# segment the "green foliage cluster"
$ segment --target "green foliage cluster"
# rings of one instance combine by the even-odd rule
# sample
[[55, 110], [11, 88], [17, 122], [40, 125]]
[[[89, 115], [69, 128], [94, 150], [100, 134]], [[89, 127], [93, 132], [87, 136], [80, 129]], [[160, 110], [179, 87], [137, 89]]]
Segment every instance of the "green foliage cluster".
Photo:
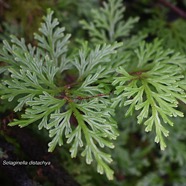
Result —
[[167, 46], [182, 53], [183, 54], [185, 54], [186, 50], [185, 44], [186, 40], [186, 37], [183, 31], [186, 29], [186, 25], [185, 20], [181, 19], [177, 19], [170, 22], [167, 22], [165, 18], [166, 17], [163, 13], [163, 15], [157, 15], [148, 21], [148, 26], [143, 30], [152, 37], [154, 37], [154, 36], [159, 38], [163, 40], [162, 45], [166, 48]]
[[[98, 6], [98, 0], [91, 0], [87, 2], [86, 0], [76, 0], [78, 1], [70, 0], [39, 0], [41, 1], [34, 0], [30, 1], [24, 0], [16, 0], [12, 1], [10, 0], [5, 1], [1, 1], [0, 23], [0, 40], [4, 39], [9, 40], [9, 35], [13, 34], [19, 37], [23, 37], [32, 42], [33, 38], [33, 32], [36, 32], [44, 14], [45, 14], [47, 8], [49, 7], [54, 10], [56, 15], [60, 21], [64, 24], [67, 31], [73, 33], [73, 36], [80, 35], [82, 31], [79, 28], [78, 22], [80, 18], [89, 16], [90, 12], [89, 10], [94, 7]], [[75, 32], [77, 30], [80, 32]]]
[[[52, 152], [57, 146], [68, 144], [72, 158], [78, 157], [78, 151], [86, 160], [87, 165], [96, 162], [97, 166], [97, 171], [101, 174], [105, 173], [109, 180], [113, 179], [115, 169], [118, 165], [119, 174], [133, 175], [139, 178], [137, 186], [146, 185], [161, 185], [158, 175], [166, 176], [168, 164], [161, 164], [166, 158], [173, 162], [178, 162], [181, 167], [186, 161], [186, 148], [183, 142], [186, 138], [184, 133], [185, 129], [182, 123], [183, 119], [178, 118], [184, 116], [183, 109], [177, 106], [186, 104], [186, 85], [184, 76], [186, 61], [184, 41], [185, 35], [180, 31], [179, 37], [175, 37], [175, 41], [170, 39], [167, 41], [166, 37], [173, 38], [165, 28], [149, 42], [146, 38], [155, 31], [152, 24], [142, 32], [133, 30], [140, 18], [136, 17], [124, 18], [125, 9], [122, 0], [109, 0], [103, 3], [103, 7], [92, 11], [92, 16], [79, 22], [89, 34], [89, 42], [81, 37], [81, 46], [70, 41], [71, 35], [66, 33], [64, 27], [60, 27], [58, 19], [53, 18], [53, 11], [49, 10], [44, 18], [38, 32], [34, 35], [36, 46], [26, 43], [24, 39], [11, 36], [11, 41], [3, 41], [3, 47], [0, 52], [0, 60], [7, 65], [0, 66], [0, 75], [3, 77], [0, 86], [1, 101], [14, 101], [14, 111], [20, 113], [20, 117], [8, 124], [11, 126], [18, 125], [23, 128], [36, 122], [39, 130], [46, 129], [51, 139], [48, 150]], [[155, 152], [162, 155], [156, 162], [157, 169], [147, 175], [144, 167], [150, 167], [151, 158], [139, 159], [148, 155], [153, 156], [152, 152], [156, 147], [152, 140], [160, 144], [161, 151]], [[126, 152], [127, 144], [134, 140], [139, 132], [143, 145], [139, 144], [139, 148], [131, 146]], [[182, 31], [185, 27], [178, 27], [178, 21], [171, 24]], [[120, 165], [113, 164], [109, 165], [112, 161], [112, 156]], [[178, 170], [183, 176], [185, 173], [185, 167]], [[119, 185], [124, 183], [116, 180], [112, 185]], [[130, 179], [128, 185], [137, 184]], [[179, 42], [178, 47], [175, 51], [175, 42]], [[162, 24], [153, 24], [162, 28]], [[139, 127], [136, 123], [144, 125]], [[144, 131], [152, 133], [147, 135]], [[143, 172], [145, 177], [140, 177]], [[176, 172], [172, 177], [177, 177]], [[85, 180], [92, 179], [88, 176]], [[78, 45], [78, 48], [71, 47]], [[133, 151], [132, 156], [129, 151]], [[102, 184], [97, 181], [97, 185]]]

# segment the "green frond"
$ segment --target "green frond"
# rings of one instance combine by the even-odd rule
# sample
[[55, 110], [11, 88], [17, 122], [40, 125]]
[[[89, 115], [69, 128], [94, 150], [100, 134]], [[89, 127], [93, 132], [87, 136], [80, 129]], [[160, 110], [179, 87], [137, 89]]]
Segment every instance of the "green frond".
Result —
[[59, 67], [60, 71], [61, 72], [65, 70], [70, 68], [69, 65], [69, 60], [66, 59], [66, 54], [68, 50], [67, 46], [68, 46], [70, 35], [71, 34], [64, 34], [65, 28], [63, 27], [58, 27], [59, 23], [57, 18], [54, 18], [53, 20], [52, 16], [54, 12], [49, 10], [48, 8], [48, 13], [46, 17], [43, 18], [44, 21], [39, 29], [41, 35], [35, 33], [35, 38], [38, 42], [38, 46], [46, 51], [47, 51], [47, 53], [54, 62], [55, 64], [55, 66]]
[[[111, 55], [116, 53], [117, 52], [116, 49], [122, 46], [122, 43], [118, 43], [116, 41], [113, 45], [109, 44], [97, 45], [94, 50], [91, 50], [86, 48], [86, 51], [84, 48], [80, 49], [78, 57], [77, 56], [73, 62], [73, 64], [77, 69], [79, 73], [79, 79], [80, 79], [87, 76], [88, 74], [93, 73], [97, 70], [94, 68], [105, 63], [107, 63], [111, 61]], [[88, 47], [87, 45], [86, 47]]]
[[[11, 79], [9, 79], [0, 84], [0, 88], [3, 96], [2, 97], [3, 99], [7, 99], [8, 97], [9, 101], [10, 101], [16, 97], [20, 96], [23, 98], [18, 99], [19, 104], [15, 109], [15, 111], [21, 110], [23, 105], [26, 103], [28, 98], [32, 99], [40, 94], [44, 91], [49, 92], [53, 94], [57, 93], [59, 91], [55, 84], [54, 83], [54, 77], [58, 71], [59, 68], [54, 65], [53, 66], [53, 62], [47, 55], [43, 57], [40, 54], [38, 58], [38, 54], [33, 54], [23, 43], [23, 46], [19, 48], [18, 45], [13, 44], [12, 49], [12, 54], [14, 57], [14, 61], [10, 58], [9, 57], [10, 53], [8, 56], [2, 56], [8, 58], [9, 60], [9, 64], [11, 65], [8, 69], [8, 70], [11, 75]], [[17, 38], [16, 40], [12, 40], [12, 43], [13, 42], [17, 41], [18, 44], [18, 42]], [[23, 50], [24, 47], [24, 52]]]
[[[169, 133], [167, 129], [163, 125], [163, 123], [167, 123], [172, 126], [173, 124], [170, 118], [180, 116], [178, 117], [183, 117], [183, 113], [177, 110], [178, 104], [178, 100], [180, 100], [186, 104], [186, 97], [184, 84], [183, 80], [182, 69], [180, 66], [179, 62], [185, 62], [185, 57], [175, 53], [171, 50], [163, 50], [158, 39], [153, 43], [149, 44], [142, 42], [139, 47], [135, 52], [137, 56], [138, 61], [138, 68], [133, 72], [128, 73], [124, 68], [120, 67], [116, 71], [121, 75], [118, 77], [116, 77], [113, 83], [116, 87], [115, 93], [117, 96], [114, 100], [112, 106], [115, 107], [116, 105], [129, 107], [126, 113], [126, 115], [132, 114], [134, 110], [140, 111], [137, 118], [139, 124], [143, 123], [146, 127], [145, 131], [150, 132], [154, 126], [155, 127], [156, 137], [154, 142], [160, 143], [162, 151], [166, 146], [163, 136], [167, 137]], [[179, 61], [176, 60], [177, 57]]]
[[[181, 67], [184, 72], [185, 68], [185, 59], [183, 55], [180, 55], [180, 53], [176, 52], [172, 49], [167, 49], [163, 48], [162, 44], [163, 40], [159, 40], [157, 37], [153, 42], [149, 43], [147, 43], [144, 41], [140, 42], [139, 47], [133, 51], [136, 53], [137, 59], [137, 66], [138, 68], [143, 67], [146, 65], [146, 68], [148, 68], [148, 66], [152, 66], [154, 64], [159, 62], [169, 64], [174, 64]], [[158, 67], [157, 65], [156, 67]]]
[[117, 128], [116, 124], [112, 118], [113, 113], [113, 109], [108, 109], [106, 104], [101, 102], [96, 98], [89, 102], [91, 103], [87, 102], [78, 104], [71, 103], [70, 106], [78, 123], [78, 126], [68, 137], [67, 143], [73, 143], [72, 148], [70, 149], [72, 158], [76, 156], [78, 150], [78, 146], [84, 146], [80, 136], [84, 135], [85, 141], [85, 148], [81, 155], [86, 157], [86, 163], [89, 164], [95, 159], [98, 163], [97, 167], [97, 171], [102, 174], [105, 172], [108, 178], [109, 179], [113, 179], [113, 172], [107, 164], [112, 162], [112, 160], [109, 154], [105, 153], [99, 149], [105, 147], [114, 148], [114, 146], [109, 140], [117, 139], [116, 138], [118, 135], [116, 128]]
[[[31, 99], [28, 98], [26, 104], [27, 107], [24, 114], [21, 117], [23, 118], [20, 120], [14, 120], [13, 122], [9, 123], [10, 126], [19, 125], [20, 127], [24, 127], [35, 122], [35, 121], [39, 121], [40, 122], [38, 125], [39, 129], [40, 129], [47, 126], [48, 120], [47, 118], [50, 118], [50, 115], [53, 113], [59, 113], [59, 111], [64, 104], [65, 104], [65, 100], [62, 100], [60, 101], [52, 96], [46, 92], [43, 92], [43, 94], [40, 94], [39, 97], [35, 97]], [[21, 100], [24, 100], [24, 98], [21, 98]]]
[[108, 0], [108, 2], [104, 2], [103, 4], [103, 8], [99, 10], [93, 10], [92, 13], [93, 20], [92, 22], [88, 22], [84, 20], [80, 22], [83, 26], [84, 29], [88, 30], [91, 37], [93, 41], [100, 43], [100, 41], [109, 43], [112, 42], [116, 41], [121, 38], [125, 38], [125, 37], [129, 36], [131, 30], [134, 26], [134, 24], [140, 19], [138, 18], [130, 18], [126, 21], [124, 21], [124, 16], [123, 16], [125, 9], [122, 0]]

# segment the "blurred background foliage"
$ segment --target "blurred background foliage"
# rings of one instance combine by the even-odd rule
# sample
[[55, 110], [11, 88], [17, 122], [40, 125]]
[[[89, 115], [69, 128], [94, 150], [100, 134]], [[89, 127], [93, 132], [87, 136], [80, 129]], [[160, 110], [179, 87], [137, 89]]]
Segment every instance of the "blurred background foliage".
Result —
[[0, 0], [0, 31], [1, 33], [0, 38], [7, 38], [11, 34], [21, 36], [27, 38], [27, 40], [33, 40], [33, 33], [36, 32], [42, 19], [42, 16], [46, 15], [46, 8], [50, 8], [55, 11], [55, 15], [59, 20], [66, 28], [67, 32], [69, 32], [76, 35], [79, 30], [76, 28], [79, 28], [79, 20], [83, 18], [88, 17], [92, 8], [99, 6], [100, 1], [96, 0], [89, 0], [91, 1], [83, 0], [38, 0], [29, 0], [31, 1], [25, 0]]
[[[174, 127], [169, 127], [170, 135], [167, 139], [167, 147], [165, 151], [160, 151], [158, 146], [154, 142], [154, 138], [153, 134], [145, 133], [143, 127], [136, 124], [136, 119], [134, 116], [125, 118], [119, 108], [116, 113], [116, 117], [119, 124], [120, 135], [115, 142], [115, 149], [109, 152], [112, 154], [113, 160], [112, 167], [115, 172], [115, 179], [112, 181], [108, 181], [105, 176], [99, 175], [94, 166], [87, 166], [83, 158], [79, 156], [75, 160], [70, 158], [68, 150], [68, 145], [56, 149], [54, 157], [62, 166], [66, 168], [73, 177], [83, 186], [99, 186], [103, 185], [116, 186], [186, 186], [186, 118], [176, 118]], [[9, 35], [13, 34], [19, 37], [24, 37], [27, 42], [33, 42], [33, 33], [37, 31], [42, 18], [46, 13], [46, 9], [49, 7], [55, 11], [55, 15], [59, 20], [62, 25], [66, 27], [66, 31], [72, 34], [72, 41], [77, 40], [82, 38], [89, 39], [88, 35], [81, 27], [79, 21], [83, 19], [89, 20], [92, 8], [100, 7], [103, 1], [101, 0], [27, 0], [0, 0], [0, 47], [3, 39], [9, 39]], [[125, 17], [135, 16], [139, 16], [140, 20], [133, 32], [140, 31], [148, 35], [146, 40], [150, 41], [154, 38], [158, 37], [162, 39], [164, 47], [171, 48], [184, 54], [186, 54], [186, 0], [167, 0], [167, 4], [161, 0], [157, 1], [147, 0], [125, 0], [124, 5], [126, 9]], [[0, 116], [1, 134], [8, 138], [7, 134], [2, 130], [2, 125], [4, 117], [10, 112], [13, 107], [13, 103], [6, 103], [0, 99]], [[45, 132], [36, 130], [34, 124], [30, 129], [36, 132], [40, 135], [45, 137]], [[7, 155], [0, 147], [0, 158]], [[186, 113], [186, 105], [181, 105], [179, 109]], [[178, 11], [170, 7], [173, 6], [183, 11], [185, 15], [180, 15], [182, 14]]]

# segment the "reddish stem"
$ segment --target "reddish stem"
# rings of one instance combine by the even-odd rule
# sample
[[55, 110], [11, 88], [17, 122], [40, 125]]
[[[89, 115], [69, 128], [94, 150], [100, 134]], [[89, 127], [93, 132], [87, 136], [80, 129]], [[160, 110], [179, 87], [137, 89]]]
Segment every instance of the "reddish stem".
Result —
[[186, 12], [177, 7], [169, 2], [168, 2], [165, 0], [159, 0], [160, 3], [169, 8], [183, 18], [186, 19]]
[[110, 95], [108, 94], [98, 94], [94, 96], [91, 96], [83, 97], [79, 96], [74, 98], [75, 99], [82, 100], [94, 98], [99, 97], [103, 97], [107, 95]]

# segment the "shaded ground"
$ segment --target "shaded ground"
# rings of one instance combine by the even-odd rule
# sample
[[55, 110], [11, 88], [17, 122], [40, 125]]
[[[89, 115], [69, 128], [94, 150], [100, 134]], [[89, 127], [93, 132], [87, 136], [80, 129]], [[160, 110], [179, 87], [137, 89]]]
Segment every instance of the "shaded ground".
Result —
[[[8, 119], [5, 117], [0, 117], [1, 128], [0, 129], [0, 147], [2, 152], [0, 154], [0, 175], [1, 185], [6, 186], [37, 186], [41, 185], [52, 186], [80, 186], [68, 173], [61, 165], [57, 160], [55, 153], [47, 153], [47, 142], [27, 128], [9, 127], [7, 125]], [[13, 163], [17, 163], [14, 167]], [[19, 162], [21, 164], [23, 165], [18, 165]], [[38, 164], [40, 165], [33, 165]]]

